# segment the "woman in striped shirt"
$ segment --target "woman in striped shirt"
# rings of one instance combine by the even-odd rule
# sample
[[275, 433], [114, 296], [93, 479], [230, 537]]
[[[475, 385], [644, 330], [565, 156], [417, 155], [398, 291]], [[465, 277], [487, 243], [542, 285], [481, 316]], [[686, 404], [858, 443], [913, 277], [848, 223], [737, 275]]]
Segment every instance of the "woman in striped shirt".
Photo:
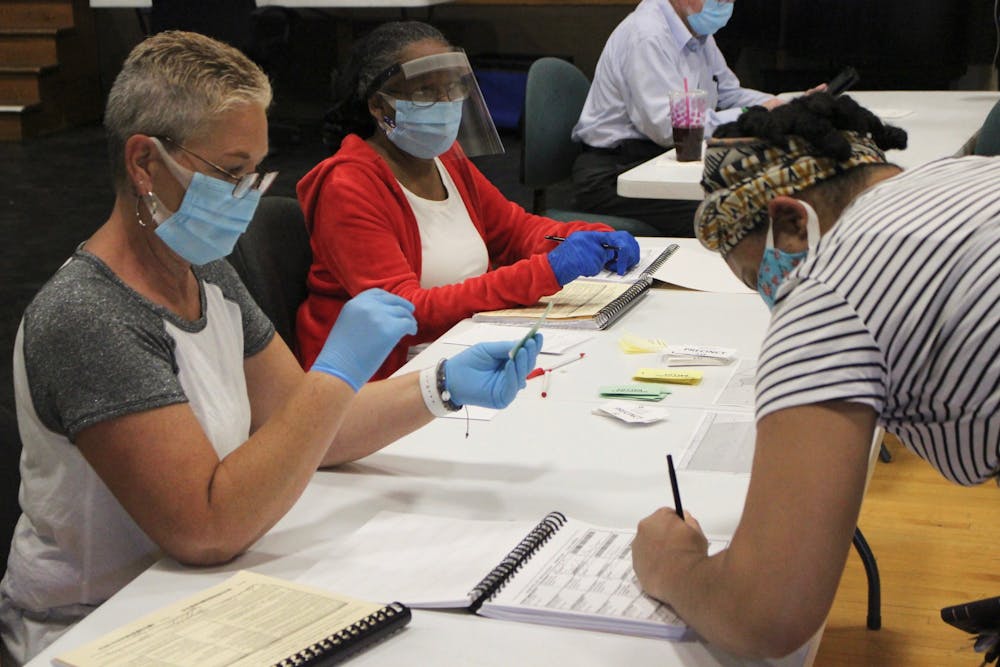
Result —
[[772, 307], [772, 318], [759, 361], [756, 394], [757, 437], [751, 480], [743, 516], [728, 550], [709, 558], [700, 528], [690, 515], [682, 523], [670, 509], [661, 509], [641, 522], [633, 549], [634, 568], [646, 592], [671, 604], [704, 638], [745, 656], [779, 656], [800, 647], [820, 628], [829, 611], [850, 546], [866, 482], [872, 441], [877, 425], [886, 429], [950, 480], [969, 486], [997, 476], [1000, 422], [1000, 198], [1000, 159], [974, 157], [940, 160], [906, 172], [886, 162], [883, 150], [905, 147], [905, 132], [887, 126], [848, 98], [818, 94], [799, 99], [770, 113], [756, 108], [717, 132], [706, 156], [703, 184], [708, 194], [696, 217], [696, 234], [705, 246], [719, 252], [733, 271]]

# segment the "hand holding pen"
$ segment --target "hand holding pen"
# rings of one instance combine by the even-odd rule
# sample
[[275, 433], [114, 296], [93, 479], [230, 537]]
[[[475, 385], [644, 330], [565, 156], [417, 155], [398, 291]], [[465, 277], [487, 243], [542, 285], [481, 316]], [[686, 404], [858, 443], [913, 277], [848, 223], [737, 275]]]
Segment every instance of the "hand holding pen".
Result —
[[667, 453], [666, 458], [668, 466], [668, 472], [674, 500], [675, 510], [679, 518], [683, 521], [684, 519], [684, 511], [681, 501], [678, 483], [672, 457], [673, 456]]
[[631, 234], [621, 231], [609, 232], [587, 231], [576, 231], [565, 237], [549, 235], [544, 238], [561, 244], [548, 253], [548, 258], [559, 284], [564, 285], [580, 276], [594, 276], [606, 268], [623, 276], [639, 259], [639, 245]]
[[688, 514], [686, 518], [682, 506], [672, 456], [666, 455], [667, 465], [675, 508], [661, 507], [640, 521], [631, 548], [633, 569], [643, 590], [651, 596], [668, 603], [672, 602], [675, 593], [690, 576], [692, 566], [708, 558], [709, 542], [696, 519]]

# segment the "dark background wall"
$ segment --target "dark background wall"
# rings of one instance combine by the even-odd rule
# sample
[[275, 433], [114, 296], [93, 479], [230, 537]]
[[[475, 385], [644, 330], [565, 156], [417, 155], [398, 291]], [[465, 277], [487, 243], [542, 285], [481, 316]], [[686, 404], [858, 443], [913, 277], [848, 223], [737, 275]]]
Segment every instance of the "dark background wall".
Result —
[[[773, 92], [803, 89], [830, 78], [846, 64], [861, 71], [861, 89], [908, 89], [995, 88], [995, 74], [990, 65], [996, 45], [992, 0], [739, 0], [731, 23], [717, 35], [717, 41], [745, 85]], [[328, 103], [330, 73], [346, 56], [352, 40], [383, 21], [410, 18], [431, 22], [471, 55], [504, 56], [515, 67], [533, 57], [551, 54], [570, 58], [590, 77], [608, 35], [634, 4], [583, 5], [492, 5], [447, 3], [424, 9], [266, 11], [258, 25], [256, 40], [267, 42], [269, 72], [276, 82], [276, 116], [311, 118]], [[130, 10], [101, 10], [97, 12], [103, 85], [106, 91], [125, 55], [148, 28], [149, 17]]]

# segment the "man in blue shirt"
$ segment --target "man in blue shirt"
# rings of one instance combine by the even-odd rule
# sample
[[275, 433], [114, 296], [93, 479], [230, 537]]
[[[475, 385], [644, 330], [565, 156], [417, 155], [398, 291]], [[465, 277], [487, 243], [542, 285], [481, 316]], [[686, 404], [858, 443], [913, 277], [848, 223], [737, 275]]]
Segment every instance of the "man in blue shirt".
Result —
[[733, 0], [642, 0], [635, 10], [620, 23], [609, 38], [597, 64], [594, 80], [579, 120], [573, 131], [573, 139], [585, 145], [574, 166], [575, 207], [583, 210], [635, 218], [648, 222], [667, 236], [693, 236], [693, 214], [699, 202], [618, 197], [617, 175], [673, 147], [669, 93], [686, 87], [706, 90], [709, 98], [705, 134], [707, 138], [717, 125], [735, 120], [744, 107], [762, 105], [771, 109], [783, 102], [772, 95], [741, 87], [738, 79], [729, 67], [711, 35], [725, 24], [733, 12]]

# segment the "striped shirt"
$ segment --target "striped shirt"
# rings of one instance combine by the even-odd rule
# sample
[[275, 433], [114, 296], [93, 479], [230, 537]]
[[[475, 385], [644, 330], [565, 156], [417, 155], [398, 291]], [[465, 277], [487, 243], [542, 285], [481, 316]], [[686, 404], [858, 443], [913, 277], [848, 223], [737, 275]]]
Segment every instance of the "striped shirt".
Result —
[[757, 419], [781, 409], [827, 401], [849, 401], [872, 406], [881, 425], [950, 480], [968, 486], [997, 474], [1000, 443], [1000, 192], [1000, 158], [970, 157], [936, 161], [879, 183], [858, 197], [822, 239], [815, 252], [782, 283], [757, 369]]

